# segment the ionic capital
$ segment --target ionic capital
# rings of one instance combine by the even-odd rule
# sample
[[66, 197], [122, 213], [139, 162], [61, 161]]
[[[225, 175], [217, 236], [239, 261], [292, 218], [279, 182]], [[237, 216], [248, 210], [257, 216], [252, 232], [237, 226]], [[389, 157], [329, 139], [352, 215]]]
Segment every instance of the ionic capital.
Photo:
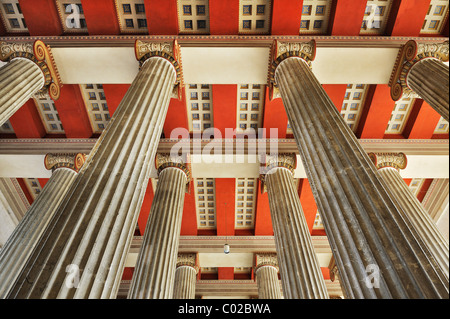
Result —
[[283, 168], [288, 169], [294, 176], [294, 171], [297, 165], [297, 159], [296, 154], [292, 153], [282, 153], [280, 154], [265, 154], [260, 157], [260, 163], [262, 164], [260, 170], [261, 192], [263, 193], [267, 191], [265, 179], [267, 174], [270, 174], [274, 172], [273, 169], [278, 168]]
[[281, 97], [278, 89], [278, 86], [275, 80], [275, 73], [276, 69], [281, 62], [288, 58], [293, 57], [300, 58], [303, 60], [311, 67], [311, 61], [315, 60], [316, 50], [316, 43], [314, 40], [307, 42], [282, 42], [275, 40], [272, 45], [269, 69], [269, 76], [268, 80], [270, 100]]
[[295, 169], [297, 165], [297, 158], [295, 153], [281, 153], [277, 154], [265, 154], [260, 157], [260, 161], [262, 165], [262, 174], [270, 174], [271, 170], [278, 167], [282, 167], [290, 170], [293, 174]]
[[60, 153], [58, 154], [52, 153], [45, 155], [44, 161], [44, 165], [46, 169], [54, 171], [59, 168], [68, 168], [78, 172], [84, 164], [86, 160], [86, 155], [81, 153]]
[[175, 40], [171, 42], [145, 42], [140, 40], [136, 40], [135, 45], [135, 51], [136, 59], [139, 61], [140, 67], [151, 57], [161, 57], [169, 61], [173, 66], [176, 72], [176, 81], [174, 84], [173, 97], [178, 98], [180, 101], [182, 98], [183, 76], [181, 65], [181, 57], [179, 45], [177, 41]]
[[187, 155], [175, 155], [168, 153], [158, 153], [155, 158], [155, 164], [158, 171], [158, 175], [166, 168], [171, 167], [181, 169], [185, 173], [187, 180], [187, 184], [189, 184], [191, 180], [191, 171], [187, 159]]
[[403, 153], [369, 153], [368, 155], [374, 164], [377, 168], [378, 169], [389, 167], [396, 168], [394, 169], [398, 170], [406, 168], [407, 164], [407, 159], [405, 154]]
[[179, 253], [177, 257], [177, 259], [176, 268], [184, 266], [188, 266], [194, 268], [197, 274], [199, 269], [198, 262], [198, 257], [196, 253]]
[[255, 274], [259, 268], [266, 266], [270, 266], [276, 268], [278, 272], [279, 268], [278, 264], [277, 255], [274, 253], [256, 253], [255, 256], [255, 264], [254, 266]]
[[418, 43], [414, 40], [410, 40], [400, 48], [389, 82], [389, 85], [391, 89], [391, 97], [395, 102], [403, 96], [416, 98], [419, 97], [408, 85], [407, 77], [412, 67], [417, 63], [425, 59], [430, 58], [437, 59], [444, 62], [449, 61], [449, 40], [441, 43]]
[[9, 43], [0, 41], [0, 60], [4, 62], [8, 62], [16, 58], [25, 58], [34, 62], [42, 71], [44, 78], [44, 85], [40, 91], [35, 94], [41, 95], [48, 93], [53, 100], [57, 100], [60, 95], [60, 89], [62, 85], [61, 79], [49, 46], [46, 46], [41, 40], [37, 40], [33, 43], [24, 42], [22, 43]]

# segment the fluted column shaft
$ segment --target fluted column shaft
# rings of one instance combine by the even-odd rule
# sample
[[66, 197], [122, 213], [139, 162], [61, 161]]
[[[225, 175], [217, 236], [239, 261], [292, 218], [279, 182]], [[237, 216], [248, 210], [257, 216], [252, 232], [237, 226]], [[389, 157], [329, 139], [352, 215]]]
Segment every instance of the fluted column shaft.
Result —
[[390, 167], [384, 167], [379, 169], [380, 174], [390, 187], [391, 192], [402, 206], [406, 215], [414, 226], [425, 243], [430, 250], [440, 266], [448, 278], [449, 272], [449, 244], [429, 215], [424, 209], [422, 205], [417, 198], [411, 191], [396, 168]]
[[176, 77], [176, 72], [172, 64], [166, 59], [158, 57], [150, 57], [144, 63], [103, 133], [92, 150], [85, 164], [76, 178], [29, 259], [23, 272], [9, 294], [8, 298], [115, 298], [118, 290], [126, 258], [150, 175], [151, 168], [156, 152]]
[[36, 93], [43, 87], [45, 80], [43, 73], [37, 64], [26, 58], [15, 58], [0, 68], [0, 126], [4, 124], [12, 115]]
[[61, 202], [77, 174], [75, 170], [66, 167], [62, 167], [55, 170], [49, 180], [18, 225], [10, 236], [0, 252], [0, 298], [5, 298], [14, 281], [19, 277], [21, 270], [36, 244], [40, 236], [56, 210], [60, 202]]
[[281, 299], [282, 297], [280, 286], [278, 278], [278, 270], [276, 267], [269, 265], [265, 265], [257, 268], [256, 273], [258, 289], [258, 299]]
[[299, 198], [298, 194], [294, 186], [293, 176], [291, 171], [282, 167], [274, 167], [266, 174], [265, 181], [266, 182], [273, 227], [284, 297], [287, 299], [327, 299], [328, 295], [326, 287], [314, 249]]
[[418, 235], [402, 217], [397, 206], [386, 191], [387, 187], [368, 157], [305, 61], [296, 57], [288, 57], [277, 66], [274, 76], [279, 89], [318, 208], [322, 215], [324, 226], [338, 266], [341, 282], [348, 298], [448, 298], [448, 282], [445, 284], [445, 274], [430, 261], [432, 257], [429, 251], [418, 238]]
[[195, 299], [196, 279], [197, 272], [195, 268], [185, 265], [180, 266], [176, 267], [174, 284], [174, 288], [173, 299]]
[[406, 79], [407, 85], [440, 114], [445, 120], [449, 121], [449, 67], [439, 60], [435, 58], [426, 58], [417, 62], [412, 66]]
[[152, 204], [148, 222], [144, 235], [142, 247], [139, 253], [128, 296], [129, 299], [171, 299], [173, 296], [173, 291], [180, 233], [183, 208], [187, 179], [185, 172], [179, 168], [171, 167], [167, 167], [162, 170], [159, 176], [155, 194]]

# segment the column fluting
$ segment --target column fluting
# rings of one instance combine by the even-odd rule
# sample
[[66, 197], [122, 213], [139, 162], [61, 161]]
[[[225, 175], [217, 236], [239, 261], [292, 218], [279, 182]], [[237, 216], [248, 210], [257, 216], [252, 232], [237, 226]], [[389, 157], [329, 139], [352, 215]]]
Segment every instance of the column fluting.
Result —
[[408, 86], [440, 114], [445, 120], [449, 121], [449, 67], [439, 60], [435, 58], [425, 58], [413, 64], [406, 78], [406, 82]]
[[169, 299], [173, 298], [174, 283], [183, 210], [186, 185], [190, 178], [187, 169], [184, 164], [178, 163], [178, 167], [174, 167], [175, 163], [171, 163], [171, 157], [166, 155], [158, 154], [158, 158], [162, 157], [164, 164], [159, 167], [159, 175], [155, 193], [152, 203], [141, 249], [138, 256], [128, 296], [129, 299]]
[[26, 58], [15, 58], [0, 68], [0, 126], [4, 124], [13, 114], [44, 86], [45, 80], [43, 73], [37, 64]]
[[282, 295], [281, 291], [280, 282], [278, 278], [278, 273], [279, 271], [277, 258], [276, 254], [266, 253], [261, 253], [257, 254], [256, 253], [255, 268], [256, 279], [258, 287], [258, 299], [282, 299]]
[[295, 155], [280, 154], [276, 157], [266, 156], [267, 171], [264, 180], [268, 194], [273, 227], [284, 297], [288, 299], [327, 299], [328, 295], [325, 283], [311, 239], [310, 234], [297, 192], [295, 188], [292, 169], [295, 165]]
[[176, 267], [174, 284], [174, 288], [173, 299], [195, 299], [195, 293], [197, 277], [198, 270], [197, 261], [197, 254], [178, 254], [178, 259]]
[[[71, 186], [28, 261], [24, 270], [8, 296], [10, 298], [59, 298], [64, 299], [81, 298], [115, 298], [118, 290], [125, 262], [151, 171], [150, 163], [153, 163], [168, 107], [177, 76], [175, 67], [168, 59], [153, 55], [145, 61], [103, 133], [92, 150], [85, 164]], [[156, 54], [160, 54], [159, 46], [154, 44]]]
[[31, 253], [42, 233], [62, 200], [67, 192], [75, 177], [85, 160], [85, 154], [48, 154], [45, 158], [45, 165], [47, 169], [52, 170], [52, 174], [42, 191], [30, 207], [9, 238], [0, 252], [0, 298], [4, 299], [9, 290], [19, 275], [27, 259]]
[[281, 56], [275, 65], [274, 78], [278, 86], [319, 211], [338, 267], [342, 286], [348, 298], [448, 298], [448, 289], [443, 272], [430, 262], [431, 253], [418, 238], [417, 232], [406, 223], [399, 212], [400, 207], [394, 203], [386, 190], [387, 186], [330, 99], [310, 68], [306, 58], [298, 58], [299, 52], [291, 52], [290, 56]]
[[369, 153], [369, 155], [378, 169], [379, 173], [389, 186], [392, 193], [403, 208], [406, 216], [415, 228], [424, 242], [435, 258], [440, 267], [441, 267], [448, 278], [449, 275], [449, 243], [437, 227], [435, 223], [423, 207], [421, 203], [418, 199], [411, 191], [400, 174], [399, 169], [406, 169], [407, 162], [406, 155], [402, 153]]

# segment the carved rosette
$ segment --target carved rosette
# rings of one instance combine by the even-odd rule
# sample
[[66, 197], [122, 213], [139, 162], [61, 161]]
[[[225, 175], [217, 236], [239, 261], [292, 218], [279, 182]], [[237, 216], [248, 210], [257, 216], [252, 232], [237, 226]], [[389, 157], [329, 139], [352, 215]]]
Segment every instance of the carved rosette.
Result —
[[277, 256], [275, 253], [259, 253], [255, 254], [255, 264], [254, 269], [255, 273], [261, 267], [267, 266], [271, 266], [275, 268], [279, 271]]
[[369, 158], [371, 159], [375, 166], [379, 169], [387, 167], [391, 167], [396, 169], [398, 170], [406, 168], [407, 164], [407, 159], [405, 154], [403, 153], [368, 153]]
[[140, 40], [136, 40], [135, 45], [135, 52], [136, 58], [139, 62], [141, 68], [146, 60], [152, 57], [156, 56], [161, 57], [168, 60], [174, 67], [176, 72], [176, 81], [174, 84], [173, 97], [177, 98], [181, 101], [182, 97], [183, 77], [181, 65], [181, 58], [180, 49], [177, 41], [175, 40], [172, 42], [145, 42]]
[[293, 175], [295, 169], [297, 166], [297, 158], [295, 153], [283, 153], [279, 154], [265, 154], [260, 157], [260, 163], [263, 165], [260, 169], [261, 193], [267, 192], [265, 180], [267, 174], [271, 174], [271, 170], [278, 167], [282, 167], [288, 169]]
[[270, 59], [268, 80], [269, 92], [270, 100], [281, 97], [278, 87], [275, 81], [275, 73], [276, 69], [281, 62], [286, 59], [290, 57], [297, 57], [303, 59], [311, 68], [311, 62], [315, 59], [316, 51], [316, 43], [314, 39], [308, 42], [300, 42], [296, 43], [288, 42], [282, 42], [275, 40], [272, 45], [271, 55]]
[[7, 62], [17, 58], [25, 58], [34, 62], [41, 70], [44, 76], [44, 85], [42, 89], [35, 94], [42, 95], [49, 94], [53, 100], [57, 100], [60, 95], [60, 89], [62, 85], [61, 79], [49, 46], [46, 46], [41, 40], [37, 40], [33, 43], [9, 43], [0, 41], [0, 61]]
[[187, 155], [175, 155], [167, 153], [158, 153], [155, 158], [155, 165], [158, 171], [158, 176], [163, 169], [170, 167], [181, 169], [185, 173], [187, 180], [187, 184], [188, 186], [192, 178], [191, 175], [191, 171], [190, 166], [188, 162]]
[[198, 273], [199, 269], [198, 262], [198, 258], [196, 253], [179, 253], [177, 257], [177, 261], [176, 266], [177, 268], [183, 266], [187, 266], [191, 267], [195, 269], [196, 273]]
[[56, 154], [54, 153], [50, 153], [45, 156], [44, 161], [44, 165], [46, 169], [54, 171], [59, 168], [68, 168], [74, 170], [78, 172], [84, 164], [86, 160], [86, 154], [80, 153], [60, 153]]
[[402, 96], [414, 98], [420, 98], [407, 84], [407, 77], [413, 65], [425, 59], [432, 58], [445, 62], [449, 61], [449, 41], [441, 43], [422, 43], [418, 44], [415, 40], [409, 40], [406, 44], [401, 47], [397, 56], [393, 71], [390, 78], [389, 85], [391, 89], [391, 98], [395, 101], [399, 100]]

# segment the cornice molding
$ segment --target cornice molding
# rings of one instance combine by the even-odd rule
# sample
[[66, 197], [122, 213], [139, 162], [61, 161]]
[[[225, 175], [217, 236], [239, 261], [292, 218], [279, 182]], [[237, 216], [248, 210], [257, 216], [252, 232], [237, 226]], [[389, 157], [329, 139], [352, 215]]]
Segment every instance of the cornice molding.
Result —
[[[178, 253], [190, 253], [194, 252], [201, 253], [219, 253], [223, 254], [223, 247], [225, 240], [226, 240], [235, 253], [276, 253], [276, 249], [274, 236], [191, 236], [180, 236], [178, 251]], [[311, 239], [316, 253], [331, 253], [330, 245], [326, 236], [312, 236]], [[143, 242], [143, 236], [134, 236], [130, 248], [130, 253], [139, 253]]]
[[414, 40], [423, 43], [433, 43], [442, 42], [449, 38], [441, 37], [396, 37], [374, 36], [296, 36], [248, 35], [99, 35], [95, 36], [71, 35], [63, 36], [10, 36], [0, 37], [0, 41], [13, 42], [32, 42], [40, 40], [53, 47], [102, 47], [106, 46], [121, 47], [134, 47], [136, 40], [147, 41], [172, 41], [176, 40], [180, 46], [256, 46], [271, 47], [274, 40], [289, 42], [304, 42], [315, 40], [317, 47], [363, 47], [374, 48], [378, 47], [383, 48], [401, 48], [408, 40]]
[[[89, 153], [97, 141], [97, 139], [54, 139], [50, 138], [38, 139], [6, 139], [0, 139], [0, 154], [33, 155], [44, 155], [48, 153]], [[238, 150], [245, 153], [250, 149], [259, 151], [261, 147], [266, 151], [270, 152], [271, 143], [277, 143], [277, 149], [279, 153], [292, 153], [299, 154], [297, 145], [294, 139], [287, 138], [285, 139], [266, 139], [262, 140], [254, 139], [247, 139], [242, 141], [234, 139], [219, 139], [212, 141], [191, 139], [185, 140], [161, 139], [158, 146], [157, 153], [169, 153], [175, 144], [181, 147], [188, 147], [192, 155], [194, 150], [194, 145], [200, 145], [201, 150], [210, 143], [217, 143], [222, 146], [222, 151], [231, 150], [236, 154]], [[428, 140], [420, 139], [360, 139], [359, 142], [366, 152], [373, 152], [377, 153], [390, 152], [401, 152], [407, 155], [449, 155], [449, 139], [432, 139]], [[239, 143], [243, 143], [243, 147], [236, 148]]]

